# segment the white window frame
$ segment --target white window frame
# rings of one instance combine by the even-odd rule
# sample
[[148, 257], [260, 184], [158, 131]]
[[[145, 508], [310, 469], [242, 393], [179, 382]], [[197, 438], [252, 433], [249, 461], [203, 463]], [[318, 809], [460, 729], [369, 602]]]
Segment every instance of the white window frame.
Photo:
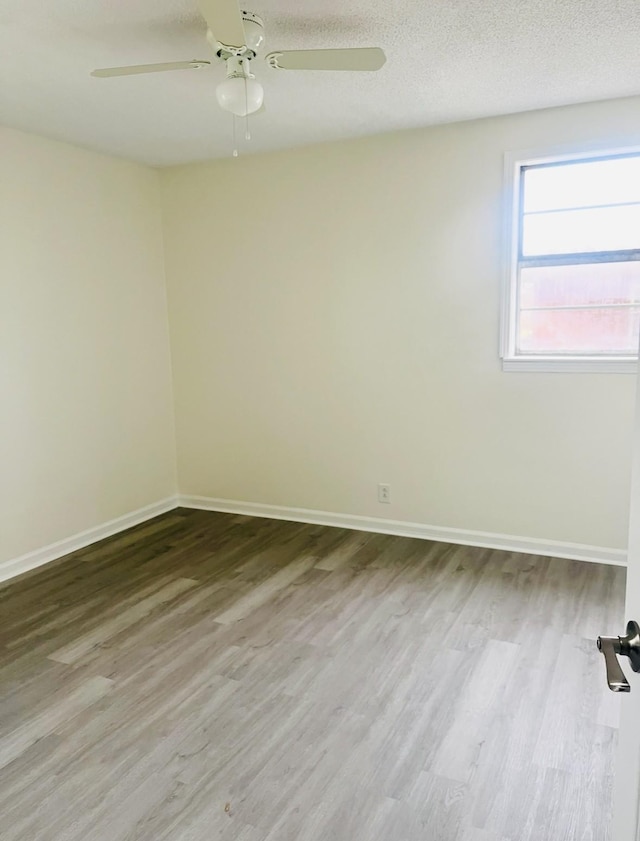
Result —
[[611, 156], [640, 153], [640, 146], [611, 147], [607, 145], [587, 148], [559, 148], [506, 152], [504, 158], [505, 233], [503, 250], [504, 263], [500, 326], [500, 354], [504, 372], [542, 372], [627, 373], [636, 374], [638, 367], [638, 355], [631, 356], [543, 355], [517, 355], [516, 350], [516, 327], [518, 311], [518, 274], [521, 186], [521, 169], [526, 166], [574, 161], [592, 158], [606, 158]]

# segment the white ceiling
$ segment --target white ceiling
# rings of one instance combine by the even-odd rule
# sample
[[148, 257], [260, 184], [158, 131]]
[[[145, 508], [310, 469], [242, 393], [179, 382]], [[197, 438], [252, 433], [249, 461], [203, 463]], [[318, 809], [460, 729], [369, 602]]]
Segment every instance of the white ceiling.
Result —
[[[246, 0], [246, 7], [265, 19], [268, 50], [279, 49], [381, 45], [387, 53], [387, 65], [377, 73], [333, 73], [277, 71], [256, 60], [254, 70], [264, 85], [266, 112], [252, 118], [252, 143], [241, 145], [252, 152], [478, 117], [640, 93], [640, 2], [634, 0], [353, 0]], [[221, 63], [207, 70], [103, 79], [88, 76], [97, 67], [213, 57], [194, 0], [0, 0], [0, 122], [5, 124], [156, 165], [164, 165], [231, 155], [231, 116], [217, 109], [215, 83], [225, 75]]]

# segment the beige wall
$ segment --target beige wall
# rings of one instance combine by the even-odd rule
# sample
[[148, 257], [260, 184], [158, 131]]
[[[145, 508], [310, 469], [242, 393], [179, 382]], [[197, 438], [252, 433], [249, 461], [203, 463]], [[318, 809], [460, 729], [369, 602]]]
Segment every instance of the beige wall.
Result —
[[0, 562], [34, 550], [169, 496], [175, 491], [174, 439], [158, 174], [150, 169], [2, 128], [0, 132]]
[[[159, 180], [162, 184], [166, 268], [169, 284], [180, 490], [184, 493], [619, 548], [625, 548], [634, 378], [625, 375], [503, 374], [497, 358], [501, 245], [503, 151], [556, 144], [637, 143], [640, 132], [640, 101], [632, 99], [546, 111], [157, 172], [143, 167], [13, 131], [0, 129], [0, 563], [171, 496], [176, 489], [170, 362], [167, 328]], [[391, 483], [392, 505], [377, 503], [377, 482]]]
[[[173, 361], [176, 397], [179, 486], [184, 493], [411, 521], [420, 523], [619, 548], [626, 546], [634, 377], [623, 375], [502, 373], [498, 357], [498, 337], [504, 152], [556, 144], [639, 142], [640, 100], [630, 99], [524, 114], [279, 153], [177, 168], [162, 173]], [[391, 483], [392, 505], [377, 503], [377, 482]]]

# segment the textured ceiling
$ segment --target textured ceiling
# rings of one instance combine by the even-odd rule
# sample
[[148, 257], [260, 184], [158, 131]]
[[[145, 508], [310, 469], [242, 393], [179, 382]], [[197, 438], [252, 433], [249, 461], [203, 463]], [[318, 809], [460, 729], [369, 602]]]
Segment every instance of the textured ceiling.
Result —
[[[404, 128], [640, 93], [640, 1], [628, 0], [340, 0], [247, 0], [246, 7], [264, 17], [268, 50], [352, 46], [382, 46], [387, 54], [387, 65], [375, 74], [272, 71], [260, 58], [253, 68], [264, 85], [266, 111], [252, 118], [253, 140], [240, 151], [259, 151]], [[0, 0], [0, 123], [161, 166], [231, 154], [231, 116], [217, 109], [214, 86], [225, 74], [221, 63], [210, 69], [99, 80], [88, 75], [96, 67], [213, 57], [194, 0]]]

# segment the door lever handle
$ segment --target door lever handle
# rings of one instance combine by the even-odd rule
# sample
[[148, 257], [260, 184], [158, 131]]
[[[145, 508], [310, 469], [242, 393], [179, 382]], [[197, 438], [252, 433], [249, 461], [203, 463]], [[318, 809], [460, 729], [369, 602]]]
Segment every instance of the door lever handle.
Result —
[[630, 621], [627, 625], [625, 637], [598, 637], [597, 646], [604, 656], [608, 687], [615, 692], [630, 692], [631, 688], [617, 659], [617, 655], [622, 655], [629, 658], [632, 669], [636, 672], [640, 672], [640, 626], [634, 621]]
[[620, 637], [598, 637], [597, 644], [598, 648], [604, 656], [605, 662], [607, 683], [611, 691], [616, 692], [630, 692], [631, 688], [620, 665], [616, 655], [621, 653]]

